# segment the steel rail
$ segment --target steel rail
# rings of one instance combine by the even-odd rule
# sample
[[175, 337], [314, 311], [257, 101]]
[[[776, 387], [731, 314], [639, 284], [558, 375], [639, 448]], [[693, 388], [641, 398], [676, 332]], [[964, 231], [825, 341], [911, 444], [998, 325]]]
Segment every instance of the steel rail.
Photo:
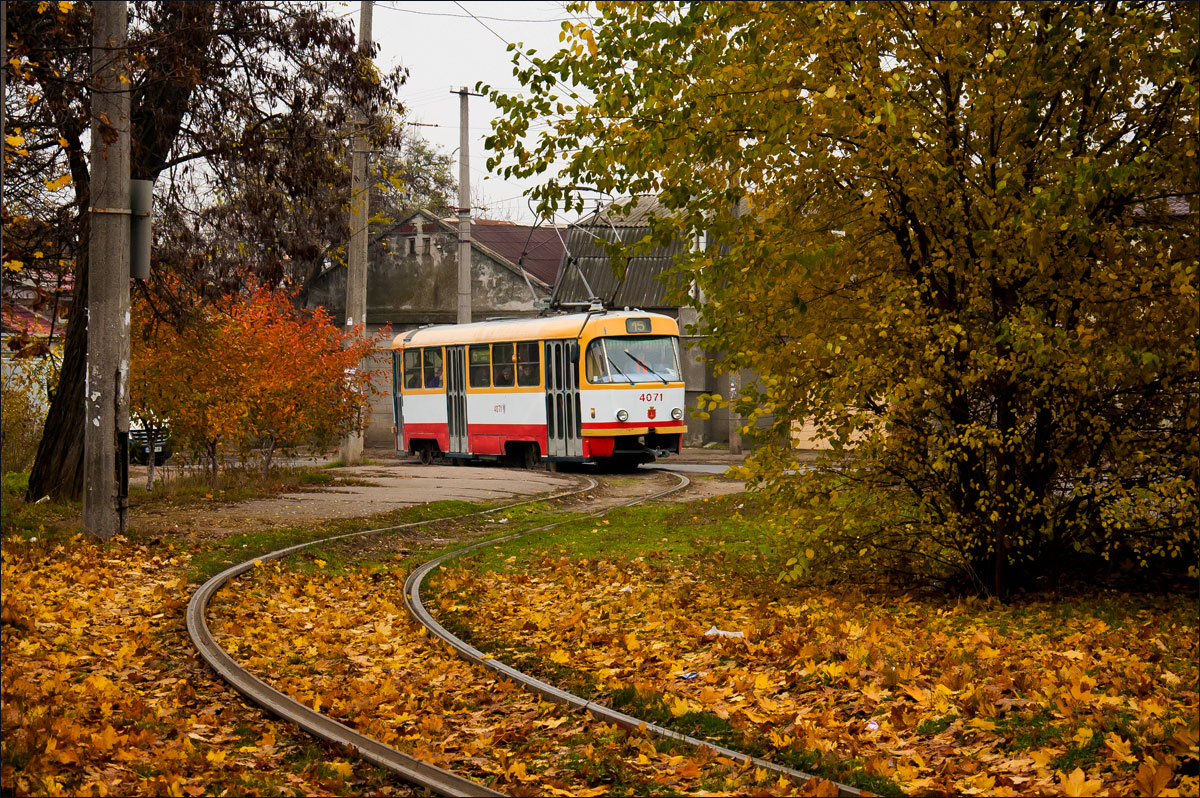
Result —
[[[444, 554], [422, 565], [410, 575], [404, 586], [405, 605], [414, 618], [455, 650], [461, 658], [488, 669], [551, 701], [591, 715], [604, 722], [649, 733], [697, 748], [706, 748], [742, 764], [750, 763], [760, 768], [783, 776], [800, 785], [819, 777], [662, 727], [572, 694], [518, 670], [477, 649], [448, 631], [429, 613], [421, 599], [420, 588], [427, 575], [447, 561], [489, 545], [494, 545], [538, 531], [543, 531], [566, 523], [562, 521], [496, 538]], [[670, 489], [614, 507], [629, 507], [674, 493], [687, 487], [691, 481], [683, 474], [674, 474], [681, 482]], [[840, 796], [862, 796], [862, 790], [834, 781]], [[615, 508], [607, 508], [583, 517], [598, 517]]]
[[263, 562], [279, 559], [299, 550], [323, 543], [489, 514], [540, 501], [549, 501], [585, 493], [598, 485], [597, 481], [587, 477], [588, 484], [582, 488], [470, 513], [342, 534], [290, 546], [237, 564], [212, 577], [195, 591], [187, 607], [186, 620], [189, 636], [201, 656], [221, 678], [246, 698], [269, 712], [328, 742], [353, 748], [366, 760], [395, 772], [408, 782], [441, 795], [450, 796], [499, 796], [503, 794], [383, 744], [315, 711], [263, 682], [236, 663], [217, 642], [207, 625], [206, 612], [209, 601], [226, 583]]

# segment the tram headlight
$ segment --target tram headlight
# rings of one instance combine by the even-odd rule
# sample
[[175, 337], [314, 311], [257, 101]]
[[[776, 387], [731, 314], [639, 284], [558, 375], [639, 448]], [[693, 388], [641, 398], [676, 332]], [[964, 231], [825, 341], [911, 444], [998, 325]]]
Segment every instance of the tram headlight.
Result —
[[681, 420], [683, 417], [683, 410], [680, 408], [674, 408], [671, 412], [671, 418], [675, 420]]
[[624, 423], [624, 422], [628, 421], [629, 415], [628, 411], [624, 409], [619, 409], [616, 413], [616, 419], [620, 422]]

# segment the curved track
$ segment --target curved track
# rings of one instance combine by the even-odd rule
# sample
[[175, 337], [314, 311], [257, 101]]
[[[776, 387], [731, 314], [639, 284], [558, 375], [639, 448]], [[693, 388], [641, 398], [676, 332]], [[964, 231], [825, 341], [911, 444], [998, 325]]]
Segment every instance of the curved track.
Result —
[[328, 742], [354, 748], [368, 761], [398, 773], [406, 781], [435, 793], [448, 796], [499, 796], [503, 794], [425, 762], [381, 743], [319, 713], [262, 682], [236, 663], [219, 645], [209, 630], [205, 616], [208, 602], [229, 580], [254, 568], [256, 563], [278, 559], [313, 545], [494, 513], [536, 501], [545, 501], [577, 495], [594, 489], [598, 483], [588, 477], [588, 484], [583, 488], [471, 513], [333, 536], [281, 549], [233, 566], [213, 577], [196, 590], [187, 608], [186, 619], [188, 633], [201, 656], [221, 678], [249, 700], [273, 714]]
[[[254, 568], [257, 563], [278, 559], [308, 547], [339, 540], [491, 514], [530, 503], [570, 497], [591, 491], [599, 484], [589, 477], [585, 487], [476, 512], [332, 536], [291, 546], [236, 564], [208, 580], [194, 593], [186, 612], [187, 631], [202, 658], [231, 686], [249, 700], [273, 714], [328, 742], [355, 748], [364, 759], [397, 773], [406, 781], [437, 794], [451, 796], [501, 796], [498, 792], [387, 746], [313, 710], [259, 680], [235, 662], [210, 634], [205, 615], [208, 604], [215, 594], [232, 579]], [[448, 560], [487, 546], [560, 525], [560, 521], [498, 538], [491, 538], [440, 556], [415, 569], [404, 585], [405, 605], [414, 618], [463, 657], [557, 703], [587, 712], [605, 722], [638, 729], [696, 747], [706, 747], [731, 759], [783, 775], [800, 784], [816, 777], [667, 729], [586, 700], [541, 681], [488, 656], [448, 632], [434, 620], [421, 601], [420, 588], [425, 577]], [[628, 507], [678, 492], [692, 483], [684, 474], [672, 473], [679, 483], [668, 489], [615, 505], [582, 517], [600, 517], [615, 507]], [[860, 790], [837, 783], [840, 795], [859, 796]]]
[[[422, 565], [409, 576], [404, 588], [406, 607], [416, 620], [449, 645], [464, 659], [494, 672], [551, 701], [591, 714], [599, 720], [627, 728], [637, 729], [698, 748], [706, 747], [739, 763], [750, 763], [765, 770], [785, 776], [797, 784], [803, 784], [817, 777], [665, 728], [587, 700], [528, 675], [480, 651], [448, 631], [433, 618], [421, 600], [420, 590], [425, 577], [445, 562], [483, 547], [558, 526], [561, 522], [548, 525], [489, 540], [442, 555]], [[680, 491], [690, 485], [690, 479], [680, 473], [672, 473], [680, 482], [668, 490], [617, 505], [627, 507]], [[856, 796], [863, 794], [856, 788], [835, 782], [839, 795]], [[607, 508], [584, 517], [600, 517], [613, 508]]]

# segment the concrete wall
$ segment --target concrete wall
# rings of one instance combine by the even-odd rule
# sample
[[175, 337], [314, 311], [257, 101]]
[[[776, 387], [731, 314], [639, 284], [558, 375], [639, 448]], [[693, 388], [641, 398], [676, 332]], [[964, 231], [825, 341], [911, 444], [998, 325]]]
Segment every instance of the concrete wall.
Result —
[[[367, 283], [367, 320], [369, 324], [391, 324], [395, 330], [429, 324], [455, 323], [457, 319], [457, 236], [443, 231], [414, 236], [398, 234], [372, 244], [369, 253]], [[472, 254], [472, 318], [478, 320], [498, 316], [534, 316], [533, 297], [523, 277], [473, 247]], [[329, 309], [337, 321], [344, 319], [346, 269], [333, 270], [312, 287], [309, 297], [309, 306], [321, 305]], [[412, 238], [415, 252], [409, 253], [408, 241]]]

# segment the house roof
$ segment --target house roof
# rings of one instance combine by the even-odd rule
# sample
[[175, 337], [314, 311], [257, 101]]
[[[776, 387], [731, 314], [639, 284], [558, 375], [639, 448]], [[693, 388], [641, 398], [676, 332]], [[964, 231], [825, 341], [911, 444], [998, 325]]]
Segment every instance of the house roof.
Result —
[[[0, 319], [4, 333], [13, 334], [24, 334], [38, 336], [50, 335], [54, 328], [50, 320], [38, 314], [24, 306], [8, 300], [0, 300]], [[61, 326], [57, 331], [62, 332]]]
[[676, 307], [669, 297], [674, 283], [668, 273], [675, 266], [676, 258], [690, 247], [678, 239], [668, 245], [636, 250], [637, 254], [629, 259], [623, 280], [619, 281], [612, 268], [606, 246], [610, 242], [633, 244], [650, 235], [652, 218], [665, 213], [656, 197], [643, 196], [613, 203], [598, 210], [572, 227], [567, 242], [567, 255], [556, 286], [556, 298], [562, 302], [587, 302], [593, 295], [610, 302], [615, 307], [635, 307], [645, 309], [664, 309]]
[[1169, 195], [1156, 199], [1137, 203], [1133, 208], [1133, 216], [1141, 218], [1182, 219], [1195, 213], [1193, 208], [1194, 196], [1189, 201], [1189, 197], [1180, 195]]
[[500, 224], [483, 220], [472, 223], [471, 238], [499, 253], [549, 285], [553, 285], [557, 277], [565, 249], [566, 231], [553, 227], [538, 227], [514, 224]]
[[[494, 225], [472, 223], [472, 247], [480, 251], [504, 267], [520, 275], [527, 275], [534, 284], [543, 289], [548, 289], [553, 284], [554, 274], [548, 280], [530, 269], [528, 263], [523, 264], [524, 270], [518, 265], [516, 260], [496, 249], [483, 238], [476, 238], [476, 232], [483, 232], [485, 238], [491, 233]], [[392, 232], [412, 225], [414, 219], [419, 217], [437, 225], [444, 232], [457, 236], [458, 232], [457, 225], [436, 217], [428, 212], [419, 210], [385, 229], [376, 235], [376, 239], [382, 238]], [[512, 227], [521, 229], [528, 233], [529, 227], [512, 225]], [[550, 250], [546, 249], [541, 257], [549, 257]], [[513, 236], [499, 236], [500, 240], [505, 241]], [[521, 250], [517, 249], [515, 254], [520, 258]]]

